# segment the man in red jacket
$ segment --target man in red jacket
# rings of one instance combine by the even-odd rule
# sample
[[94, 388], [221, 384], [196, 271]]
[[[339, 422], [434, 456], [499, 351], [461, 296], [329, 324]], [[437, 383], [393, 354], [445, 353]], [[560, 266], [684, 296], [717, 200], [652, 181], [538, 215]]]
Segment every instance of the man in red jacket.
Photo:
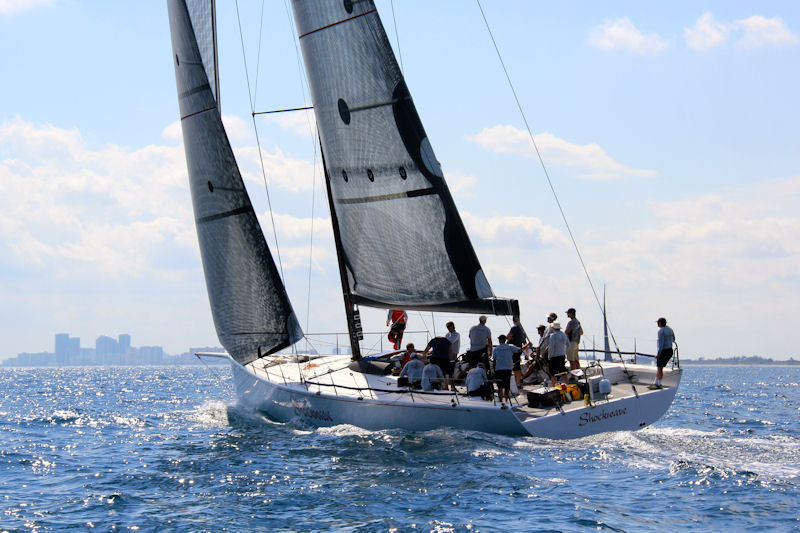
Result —
[[407, 313], [403, 310], [397, 310], [393, 309], [389, 310], [386, 325], [391, 327], [388, 336], [389, 342], [393, 342], [395, 350], [399, 350], [402, 344], [403, 333], [406, 327], [407, 318]]

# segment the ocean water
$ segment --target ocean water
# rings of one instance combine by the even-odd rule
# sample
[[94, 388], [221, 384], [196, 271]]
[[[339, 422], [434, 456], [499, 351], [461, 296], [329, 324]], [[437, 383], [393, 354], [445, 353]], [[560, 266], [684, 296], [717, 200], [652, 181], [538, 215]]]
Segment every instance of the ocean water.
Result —
[[687, 366], [675, 403], [663, 420], [641, 431], [610, 434], [569, 441], [506, 437], [447, 429], [417, 433], [394, 430], [368, 431], [349, 426], [320, 429], [275, 423], [236, 405], [227, 368], [180, 367], [0, 369], [0, 531], [123, 530], [158, 531], [677, 531], [800, 531], [800, 367]]

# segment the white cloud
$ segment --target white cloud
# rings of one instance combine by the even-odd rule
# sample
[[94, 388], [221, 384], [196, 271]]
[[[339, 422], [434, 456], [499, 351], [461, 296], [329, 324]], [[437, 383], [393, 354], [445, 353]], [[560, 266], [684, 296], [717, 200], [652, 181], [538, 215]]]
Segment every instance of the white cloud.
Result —
[[[596, 143], [581, 145], [574, 144], [549, 133], [542, 133], [535, 136], [537, 145], [545, 163], [585, 169], [587, 172], [582, 175], [583, 178], [593, 180], [608, 180], [619, 179], [622, 174], [649, 177], [657, 175], [656, 171], [626, 167], [613, 159]], [[536, 153], [527, 132], [510, 125], [498, 125], [483, 130], [477, 134], [467, 138], [483, 147], [498, 153], [510, 153], [536, 159]]]
[[180, 121], [176, 121], [163, 128], [161, 136], [166, 141], [173, 142], [182, 143], [183, 139], [182, 134], [182, 129]]
[[599, 267], [606, 275], [623, 276], [627, 283], [643, 287], [657, 283], [667, 283], [674, 287], [706, 291], [722, 286], [738, 290], [761, 287], [765, 296], [773, 292], [775, 297], [796, 293], [800, 286], [797, 270], [800, 259], [800, 220], [793, 207], [800, 198], [800, 177], [789, 180], [771, 180], [745, 188], [727, 190], [678, 201], [653, 204], [653, 211], [658, 217], [656, 226], [634, 230], [628, 238], [610, 244], [603, 263]]
[[[252, 125], [236, 115], [223, 114], [223, 124], [229, 140], [232, 145], [244, 142], [251, 142], [254, 137]], [[182, 143], [183, 139], [182, 134], [182, 128], [179, 119], [165, 127], [162, 131], [162, 138], [167, 141]]]
[[55, 3], [55, 0], [0, 0], [0, 15], [7, 15], [21, 12], [34, 9], [41, 6], [47, 6]]
[[291, 215], [275, 213], [270, 217], [269, 211], [259, 214], [262, 228], [271, 228], [272, 224], [271, 220], [274, 219], [275, 224], [280, 242], [294, 242], [298, 241], [307, 242], [309, 239], [313, 228], [314, 237], [315, 241], [319, 240], [332, 242], [333, 236], [330, 218], [315, 217], [311, 218], [296, 217]]
[[588, 41], [588, 45], [607, 50], [624, 50], [640, 54], [647, 54], [660, 52], [668, 47], [668, 42], [656, 33], [646, 35], [637, 29], [630, 19], [623, 17], [612, 21], [608, 21], [591, 29]]
[[248, 122], [236, 115], [223, 114], [222, 118], [224, 127], [229, 140], [232, 145], [243, 142], [253, 142], [254, 137], [253, 126], [252, 122]]
[[715, 20], [710, 12], [706, 12], [697, 20], [693, 28], [684, 28], [684, 34], [687, 45], [691, 48], [700, 51], [706, 51], [722, 45], [727, 41], [730, 30], [730, 26]]
[[472, 196], [472, 192], [478, 181], [476, 177], [474, 176], [457, 172], [446, 172], [446, 180], [449, 188], [452, 193], [461, 195], [462, 196]]
[[684, 28], [684, 34], [687, 44], [690, 48], [700, 51], [706, 51], [725, 44], [731, 33], [736, 32], [739, 36], [735, 46], [741, 49], [771, 46], [790, 46], [800, 42], [800, 38], [789, 30], [781, 18], [769, 18], [759, 15], [755, 15], [729, 23], [722, 22], [715, 20], [711, 13], [706, 12], [698, 19], [693, 28]]
[[549, 246], [555, 246], [567, 244], [567, 240], [559, 230], [553, 227], [543, 224], [541, 220], [535, 217], [525, 216], [480, 216], [464, 211], [461, 215], [470, 236], [477, 237], [488, 242], [499, 242], [506, 246], [510, 240], [518, 244], [524, 240], [526, 245], [535, 244]]
[[244, 179], [253, 183], [257, 183], [263, 188], [264, 179], [262, 175], [261, 164], [262, 160], [268, 184], [282, 190], [294, 193], [311, 191], [314, 185], [312, 180], [317, 180], [317, 186], [322, 188], [321, 181], [323, 174], [321, 164], [313, 164], [305, 160], [289, 158], [281, 149], [276, 147], [272, 153], [262, 149], [261, 157], [259, 157], [258, 148], [253, 146], [234, 149]]
[[276, 124], [282, 129], [302, 137], [313, 138], [316, 136], [317, 127], [314, 114], [312, 110], [304, 110], [302, 111], [296, 111], [263, 115], [261, 116], [265, 122]]
[[787, 46], [797, 44], [800, 40], [798, 35], [792, 33], [786, 26], [781, 18], [768, 18], [758, 15], [754, 15], [742, 20], [735, 22], [736, 27], [742, 30], [743, 34], [736, 44], [740, 48], [753, 48], [767, 46]]
[[3, 153], [13, 153], [16, 158], [0, 161], [0, 240], [6, 244], [10, 253], [3, 259], [10, 264], [35, 266], [52, 269], [56, 276], [72, 270], [83, 271], [88, 267], [107, 276], [136, 275], [152, 270], [149, 262], [158, 247], [165, 243], [190, 248], [195, 247], [182, 147], [147, 146], [131, 152], [111, 144], [95, 150], [90, 148], [77, 130], [64, 130], [48, 125], [38, 126], [17, 118], [0, 124], [0, 147]]

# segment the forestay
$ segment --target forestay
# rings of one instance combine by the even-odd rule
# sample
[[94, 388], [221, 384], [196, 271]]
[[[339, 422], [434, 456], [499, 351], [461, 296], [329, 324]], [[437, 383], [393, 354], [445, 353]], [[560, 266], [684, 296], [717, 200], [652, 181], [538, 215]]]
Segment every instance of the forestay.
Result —
[[285, 347], [299, 340], [302, 333], [249, 199], [221, 120], [217, 104], [200, 50], [211, 50], [208, 46], [198, 46], [195, 35], [214, 38], [202, 32], [195, 32], [184, 0], [169, 0], [169, 12], [182, 128], [198, 237], [212, 313], [220, 342], [233, 358], [244, 364]]
[[453, 201], [372, 1], [294, 0], [293, 6], [325, 159], [327, 178], [338, 225], [338, 236], [353, 302], [374, 306], [507, 314], [518, 313], [516, 300], [495, 299]]

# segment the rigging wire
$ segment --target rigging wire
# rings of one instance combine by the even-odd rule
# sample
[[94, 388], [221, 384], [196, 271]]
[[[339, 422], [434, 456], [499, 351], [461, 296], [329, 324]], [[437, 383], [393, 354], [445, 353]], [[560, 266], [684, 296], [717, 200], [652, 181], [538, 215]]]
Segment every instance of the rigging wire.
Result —
[[[534, 147], [538, 159], [545, 175], [548, 184], [580, 262], [582, 268], [590, 287], [595, 300], [605, 318], [605, 311], [599, 299], [597, 292], [577, 243], [577, 242], [555, 189], [550, 176], [540, 152], [510, 76], [482, 6], [480, 0], [476, 0], [479, 9], [497, 55], [519, 111], [524, 123], [530, 139]], [[620, 353], [619, 347], [609, 326], [609, 333], [615, 346], [617, 352]], [[622, 360], [624, 367], [624, 359], [619, 355]]]
[[262, 1], [260, 18], [259, 35], [257, 53], [256, 68], [254, 88], [253, 103], [254, 108], [257, 100], [258, 90], [258, 83], [260, 71], [260, 59], [261, 55], [262, 41], [264, 22], [264, 2]]
[[250, 79], [247, 64], [246, 54], [238, 0], [235, 0], [235, 4], [243, 58], [246, 79], [251, 109], [251, 117], [257, 144], [260, 164], [266, 195], [276, 248], [276, 253], [278, 257], [281, 279], [285, 287], [285, 279], [274, 217], [263, 158], [263, 153], [255, 119], [254, 96], [251, 87]]
[[[311, 220], [309, 240], [309, 260], [307, 290], [306, 313], [306, 331], [309, 331], [310, 311], [310, 302], [313, 261], [313, 243], [316, 187], [318, 159], [318, 131], [311, 122], [311, 114], [306, 112], [306, 118], [309, 130], [311, 134], [313, 159], [312, 170]], [[299, 80], [304, 101], [308, 102], [308, 82], [303, 69], [301, 56], [298, 45], [298, 40], [293, 38], [292, 41], [294, 45]], [[290, 34], [293, 34], [294, 26], [288, 3], [284, 0], [284, 7], [287, 18]], [[313, 109], [313, 106], [306, 106], [295, 110]], [[309, 341], [306, 337], [306, 347], [308, 347]]]
[[393, 23], [395, 31], [395, 35], [397, 46], [397, 51], [400, 68], [401, 72], [404, 72], [402, 57], [400, 43], [399, 39], [398, 26], [396, 20], [395, 13], [394, 4], [393, 0], [390, 1]]

